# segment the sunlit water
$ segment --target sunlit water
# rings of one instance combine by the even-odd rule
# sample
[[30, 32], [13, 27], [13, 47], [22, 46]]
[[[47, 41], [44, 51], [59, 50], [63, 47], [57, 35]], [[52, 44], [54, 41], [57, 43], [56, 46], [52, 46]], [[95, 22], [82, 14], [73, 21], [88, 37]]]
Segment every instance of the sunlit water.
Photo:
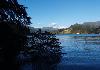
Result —
[[[55, 66], [53, 66], [57, 68], [53, 70], [99, 70], [100, 70], [100, 66], [99, 68], [100, 62], [100, 35], [98, 34], [65, 34], [63, 35], [56, 35], [59, 40], [61, 43], [62, 49], [62, 53], [65, 53], [63, 54], [62, 55], [61, 62]], [[25, 64], [21, 66], [21, 70], [40, 70], [42, 69], [35, 69], [34, 65], [33, 67], [32, 64]], [[49, 68], [47, 66], [42, 66], [45, 68], [45, 67]], [[43, 70], [47, 70], [48, 69], [43, 69]], [[80, 67], [80, 65], [81, 65], [83, 66]], [[79, 65], [79, 66], [75, 66], [78, 65]], [[52, 70], [54, 69], [50, 69]], [[84, 67], [85, 66], [87, 67]], [[94, 66], [94, 69], [93, 68]]]
[[62, 59], [60, 63], [61, 64], [65, 65], [68, 64], [77, 64], [82, 65], [80, 64], [84, 65], [83, 64], [85, 65], [90, 64], [100, 64], [100, 35], [98, 34], [66, 34], [62, 35], [57, 35], [57, 39], [58, 37], [61, 43], [62, 49], [63, 54], [64, 53], [67, 53], [62, 55]]

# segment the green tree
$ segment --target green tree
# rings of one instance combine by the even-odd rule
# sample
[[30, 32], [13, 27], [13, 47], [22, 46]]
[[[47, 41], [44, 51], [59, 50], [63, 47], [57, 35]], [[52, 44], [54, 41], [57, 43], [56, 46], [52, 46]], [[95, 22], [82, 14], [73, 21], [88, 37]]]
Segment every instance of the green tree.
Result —
[[70, 26], [71, 32], [72, 33], [81, 33], [82, 29], [82, 25], [77, 23], [75, 24]]

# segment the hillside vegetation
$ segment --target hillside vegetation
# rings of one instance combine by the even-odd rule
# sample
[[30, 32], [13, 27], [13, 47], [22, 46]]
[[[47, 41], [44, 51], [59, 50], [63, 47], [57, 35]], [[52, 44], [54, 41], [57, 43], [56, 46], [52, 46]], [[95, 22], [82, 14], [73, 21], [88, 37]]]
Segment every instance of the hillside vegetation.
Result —
[[83, 34], [99, 34], [100, 32], [100, 21], [95, 21], [97, 22], [84, 22], [83, 24], [79, 24], [77, 23], [73, 25], [72, 25], [68, 28], [60, 29], [53, 31], [53, 33], [60, 34], [78, 34], [76, 33]]

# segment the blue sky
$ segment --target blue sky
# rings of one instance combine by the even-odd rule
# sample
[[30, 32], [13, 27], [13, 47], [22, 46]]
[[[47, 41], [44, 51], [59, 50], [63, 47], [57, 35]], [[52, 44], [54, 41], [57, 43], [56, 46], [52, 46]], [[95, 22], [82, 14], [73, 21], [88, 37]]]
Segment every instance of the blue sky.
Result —
[[31, 21], [34, 24], [31, 24], [31, 26], [36, 27], [59, 27], [57, 28], [69, 27], [71, 25], [77, 23], [75, 22], [79, 23], [95, 21], [100, 21], [100, 0], [18, 0], [20, 4], [22, 4], [27, 7], [28, 7], [27, 11], [29, 16], [32, 18]]

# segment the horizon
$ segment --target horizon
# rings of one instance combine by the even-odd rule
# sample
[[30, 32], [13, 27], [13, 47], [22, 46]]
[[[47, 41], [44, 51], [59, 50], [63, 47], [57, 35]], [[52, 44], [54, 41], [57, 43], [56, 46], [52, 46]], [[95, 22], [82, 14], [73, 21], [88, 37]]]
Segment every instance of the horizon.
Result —
[[100, 21], [100, 13], [99, 15], [100, 11], [100, 0], [29, 0], [31, 1], [27, 0], [18, 0], [19, 3], [25, 5], [23, 6], [28, 7], [27, 11], [29, 16], [32, 18], [31, 21], [34, 24], [31, 24], [31, 27], [39, 28], [46, 27], [62, 28], [68, 28], [69, 26], [74, 24], [77, 23], [81, 24], [85, 22], [93, 22]]

